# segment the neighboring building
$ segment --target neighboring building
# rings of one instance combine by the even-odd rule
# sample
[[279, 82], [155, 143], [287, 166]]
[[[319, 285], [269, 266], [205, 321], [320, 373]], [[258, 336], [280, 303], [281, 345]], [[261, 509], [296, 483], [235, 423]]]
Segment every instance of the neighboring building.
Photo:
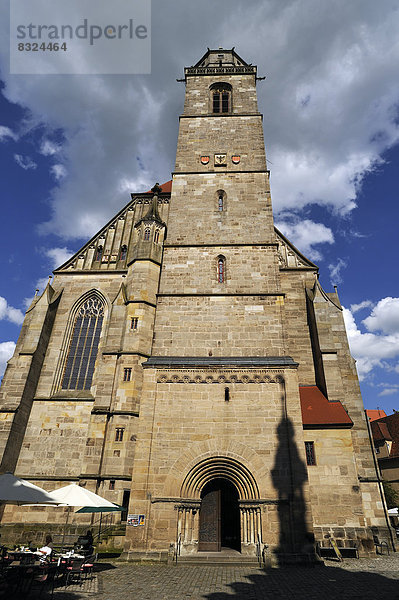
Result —
[[370, 425], [376, 453], [382, 478], [390, 483], [399, 496], [399, 412], [395, 412], [394, 414], [372, 421]]
[[368, 418], [370, 422], [374, 421], [375, 420], [380, 419], [387, 416], [384, 410], [382, 410], [378, 408], [379, 409], [368, 409], [365, 411]]
[[[325, 293], [318, 281], [318, 267], [302, 255], [274, 226], [262, 124], [256, 96], [257, 69], [230, 50], [209, 50], [195, 66], [185, 69], [186, 97], [180, 123], [175, 170], [172, 181], [145, 193], [132, 194], [131, 201], [73, 257], [55, 271], [53, 281], [28, 309], [14, 356], [8, 363], [1, 394], [1, 466], [50, 490], [74, 480], [127, 507], [130, 516], [124, 542], [125, 556], [132, 560], [143, 556], [165, 560], [172, 546], [180, 545], [182, 555], [226, 546], [252, 556], [266, 544], [271, 555], [300, 551], [313, 532], [318, 541], [332, 534], [342, 546], [358, 541], [361, 552], [374, 551], [371, 528], [386, 537], [386, 526], [354, 361], [350, 356], [340, 302], [336, 293]], [[62, 523], [63, 515], [53, 509], [31, 508], [30, 523]], [[20, 522], [25, 509], [7, 506], [2, 524]]]

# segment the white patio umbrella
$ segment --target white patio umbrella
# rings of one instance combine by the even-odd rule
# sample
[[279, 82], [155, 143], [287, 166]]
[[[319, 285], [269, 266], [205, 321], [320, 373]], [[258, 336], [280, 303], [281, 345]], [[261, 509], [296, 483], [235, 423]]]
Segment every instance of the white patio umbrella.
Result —
[[388, 509], [388, 515], [393, 516], [398, 516], [399, 512], [398, 507], [394, 507], [396, 508]]
[[109, 512], [123, 510], [119, 506], [94, 493], [87, 489], [76, 484], [71, 484], [48, 493], [50, 496], [59, 503], [72, 507], [80, 507], [97, 509], [96, 510], [86, 512]]
[[[48, 493], [52, 498], [61, 504], [71, 507], [82, 507], [78, 512], [101, 512], [99, 513], [121, 511], [125, 509], [88, 490], [76, 484], [71, 484]], [[65, 536], [65, 530], [68, 523], [69, 516], [69, 512], [68, 510], [64, 531], [64, 538]], [[100, 519], [99, 534], [101, 533], [101, 515]]]
[[58, 505], [60, 502], [43, 489], [25, 480], [19, 478], [8, 472], [7, 473], [0, 475], [0, 504], [12, 504], [16, 505], [39, 504]]

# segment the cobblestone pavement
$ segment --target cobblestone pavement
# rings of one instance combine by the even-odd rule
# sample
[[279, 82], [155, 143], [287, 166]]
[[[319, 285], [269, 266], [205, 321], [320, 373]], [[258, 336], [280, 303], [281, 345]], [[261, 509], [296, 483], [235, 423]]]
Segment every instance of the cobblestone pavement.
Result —
[[137, 565], [126, 563], [101, 564], [104, 570], [91, 580], [73, 588], [54, 590], [54, 600], [90, 600], [94, 597], [98, 600], [199, 600], [265, 600], [269, 599], [328, 600], [347, 600], [351, 599], [374, 600], [399, 600], [399, 554], [369, 559], [346, 559], [341, 564], [332, 560], [326, 560], [325, 565], [312, 568], [288, 567], [266, 571], [248, 567]]

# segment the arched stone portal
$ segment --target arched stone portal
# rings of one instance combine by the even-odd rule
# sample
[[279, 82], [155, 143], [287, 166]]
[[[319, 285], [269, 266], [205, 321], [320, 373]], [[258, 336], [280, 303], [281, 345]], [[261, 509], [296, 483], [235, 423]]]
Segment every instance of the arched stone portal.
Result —
[[198, 551], [219, 551], [224, 546], [249, 554], [256, 554], [256, 544], [262, 541], [260, 501], [258, 487], [252, 473], [240, 462], [228, 456], [216, 456], [199, 461], [189, 472], [183, 482], [181, 489], [181, 502], [177, 507], [179, 511], [177, 532], [182, 554]]

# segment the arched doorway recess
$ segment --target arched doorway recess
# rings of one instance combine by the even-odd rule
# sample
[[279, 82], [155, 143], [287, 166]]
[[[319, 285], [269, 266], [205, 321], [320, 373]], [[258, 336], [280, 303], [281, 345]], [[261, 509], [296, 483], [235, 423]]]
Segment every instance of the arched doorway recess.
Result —
[[[240, 551], [244, 554], [252, 555], [256, 554], [256, 546], [262, 539], [261, 510], [261, 503], [258, 487], [254, 477], [249, 469], [240, 461], [230, 456], [219, 456], [206, 457], [194, 465], [187, 474], [182, 483], [181, 490], [181, 502], [175, 506], [178, 511], [176, 544], [179, 548], [179, 553], [185, 554], [195, 552], [199, 550], [205, 551], [204, 522], [204, 500], [208, 507], [208, 511], [219, 511], [220, 525], [215, 535], [215, 520], [209, 515], [208, 532], [212, 529], [214, 533], [207, 536], [214, 538], [209, 541], [217, 544], [213, 551], [218, 551], [218, 547], [226, 546]], [[214, 507], [220, 501], [220, 509]]]
[[229, 480], [218, 478], [212, 480], [205, 485], [201, 494], [201, 505], [199, 519], [199, 540], [198, 551], [214, 551], [219, 552], [223, 548], [230, 548], [239, 551], [241, 550], [240, 516], [239, 497], [237, 489]]

